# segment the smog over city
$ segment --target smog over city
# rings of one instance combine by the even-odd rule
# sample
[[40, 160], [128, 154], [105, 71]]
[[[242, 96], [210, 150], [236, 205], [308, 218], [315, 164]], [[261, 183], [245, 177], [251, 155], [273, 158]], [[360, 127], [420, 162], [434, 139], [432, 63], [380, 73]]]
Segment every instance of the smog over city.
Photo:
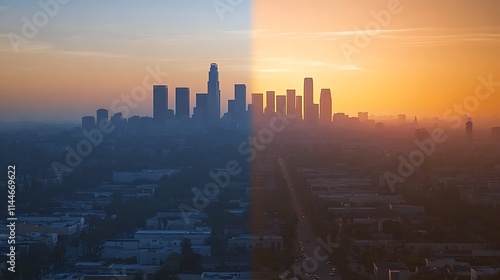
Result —
[[500, 2], [493, 0], [350, 0], [154, 0], [150, 1], [110, 0], [60, 0], [14, 1], [0, 0], [0, 168], [4, 174], [0, 178], [0, 279], [39, 280], [243, 280], [314, 279], [355, 280], [474, 280], [500, 279]]

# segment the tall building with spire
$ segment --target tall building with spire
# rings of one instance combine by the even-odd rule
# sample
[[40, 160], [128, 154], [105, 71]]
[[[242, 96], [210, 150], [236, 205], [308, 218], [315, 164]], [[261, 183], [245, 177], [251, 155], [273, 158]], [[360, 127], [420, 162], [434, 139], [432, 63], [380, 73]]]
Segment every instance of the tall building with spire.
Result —
[[208, 82], [207, 88], [208, 100], [207, 99], [208, 119], [211, 120], [216, 120], [220, 119], [220, 95], [219, 80], [219, 76], [218, 67], [216, 63], [212, 63], [210, 66]]

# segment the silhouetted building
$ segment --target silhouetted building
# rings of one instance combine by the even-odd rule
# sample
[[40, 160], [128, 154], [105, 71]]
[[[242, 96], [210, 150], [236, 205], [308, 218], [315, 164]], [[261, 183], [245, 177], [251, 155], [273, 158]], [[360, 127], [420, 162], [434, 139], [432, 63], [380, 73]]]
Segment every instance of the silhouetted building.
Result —
[[313, 79], [311, 78], [305, 78], [304, 81], [304, 119], [306, 120], [310, 120], [314, 119], [312, 116], [311, 112], [313, 105]]
[[303, 116], [302, 105], [302, 96], [296, 96], [296, 104], [295, 111], [297, 115], [297, 119], [300, 120], [302, 120]]
[[240, 120], [242, 120], [245, 114], [246, 110], [246, 85], [244, 84], [235, 84], [235, 94], [234, 115], [233, 119]]
[[331, 122], [332, 120], [332, 100], [331, 93], [330, 89], [322, 89], [320, 95], [320, 120], [323, 122]]
[[207, 121], [208, 119], [208, 94], [204, 93], [197, 93], [196, 96], [196, 107], [194, 108], [193, 117], [194, 118], [201, 121]]
[[252, 112], [254, 116], [259, 116], [263, 114], [263, 94], [261, 93], [253, 93], [252, 96], [252, 108], [253, 112]]
[[95, 121], [95, 117], [93, 116], [86, 116], [82, 117], [82, 128], [85, 129], [89, 130], [95, 127], [96, 123]]
[[296, 103], [295, 105], [296, 99], [295, 101], [296, 94], [295, 90], [292, 89], [288, 89], [286, 94], [287, 100], [287, 114], [290, 115], [294, 115], [295, 113], [295, 109]]
[[308, 119], [312, 122], [317, 122], [319, 118], [319, 104], [312, 104], [310, 107], [310, 119]]
[[277, 95], [276, 98], [276, 112], [278, 112], [282, 114], [286, 114], [286, 95]]
[[216, 63], [212, 63], [210, 66], [208, 84], [207, 88], [208, 100], [208, 119], [213, 121], [220, 119], [220, 97], [219, 80], [219, 76], [218, 67]]
[[228, 100], [228, 112], [233, 120], [235, 119], [237, 114], [236, 111], [236, 101], [234, 100]]
[[107, 122], [109, 118], [109, 114], [108, 110], [104, 109], [98, 109], [96, 112], [96, 119], [97, 125], [100, 125], [102, 121]]
[[471, 139], [473, 135], [473, 124], [471, 118], [468, 118], [466, 124], [465, 128], [466, 136], [469, 139]]
[[267, 91], [266, 94], [266, 114], [270, 115], [275, 113], [275, 92], [273, 91]]
[[368, 120], [368, 112], [358, 112], [358, 118], [360, 122], [364, 122]]
[[167, 117], [168, 103], [168, 87], [165, 85], [154, 85], [153, 88], [153, 118], [157, 121], [165, 121]]
[[190, 96], [189, 89], [190, 88], [184, 87], [177, 87], [176, 90], [176, 109], [175, 111], [177, 119], [189, 119], [190, 101], [189, 94]]

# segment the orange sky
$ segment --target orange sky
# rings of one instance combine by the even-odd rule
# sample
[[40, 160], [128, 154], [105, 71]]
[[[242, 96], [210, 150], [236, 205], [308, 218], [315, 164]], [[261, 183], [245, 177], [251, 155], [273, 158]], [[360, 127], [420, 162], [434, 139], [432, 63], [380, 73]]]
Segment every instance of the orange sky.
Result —
[[[303, 77], [314, 77], [315, 101], [319, 101], [320, 88], [332, 88], [334, 112], [344, 112], [354, 115], [359, 111], [367, 111], [371, 114], [383, 115], [403, 113], [422, 116], [440, 116], [455, 103], [462, 103], [467, 96], [473, 94], [478, 83], [477, 76], [493, 74], [493, 81], [500, 81], [500, 17], [500, 1], [441, 1], [421, 0], [417, 1], [403, 0], [398, 1], [376, 0], [352, 1], [328, 0], [296, 1], [292, 0], [277, 0], [273, 1], [255, 1], [254, 7], [253, 72], [253, 91], [277, 90], [277, 94], [283, 94], [287, 88], [296, 88], [302, 95]], [[478, 110], [471, 115], [497, 114], [500, 97], [494, 94], [485, 102], [481, 102]], [[369, 43], [356, 45], [354, 40], [375, 22], [381, 27], [378, 33], [369, 35]], [[344, 55], [341, 46], [360, 46], [349, 58]], [[379, 13], [391, 14], [387, 21], [377, 21], [372, 13]]]

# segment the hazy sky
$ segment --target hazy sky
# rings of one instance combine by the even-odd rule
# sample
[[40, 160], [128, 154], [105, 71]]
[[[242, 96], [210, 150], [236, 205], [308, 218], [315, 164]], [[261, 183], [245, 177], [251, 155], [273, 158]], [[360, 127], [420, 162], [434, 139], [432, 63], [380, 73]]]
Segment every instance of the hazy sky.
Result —
[[[73, 0], [59, 8], [59, 12], [26, 43], [21, 46], [17, 55], [13, 50], [7, 34], [12, 32], [22, 36], [23, 16], [32, 21], [33, 15], [42, 10], [37, 1], [0, 1], [0, 60], [2, 64], [0, 71], [0, 119], [40, 119], [72, 118], [76, 120], [83, 115], [94, 114], [97, 108], [110, 108], [114, 100], [121, 99], [122, 94], [130, 94], [133, 88], [142, 85], [143, 78], [148, 75], [147, 67], [154, 69], [158, 66], [161, 72], [170, 73], [163, 81], [169, 86], [169, 107], [174, 108], [175, 87], [186, 86], [191, 88], [191, 103], [193, 107], [196, 92], [206, 92], [208, 73], [211, 62], [218, 62], [220, 71], [221, 91], [226, 98], [231, 94], [235, 83], [250, 83], [251, 44], [250, 37], [251, 22], [250, 3], [246, 1], [224, 13], [222, 20], [211, 0], [177, 0], [135, 1], [113, 0], [109, 1], [93, 0]], [[130, 114], [152, 115], [152, 99], [149, 94]], [[221, 106], [227, 109], [227, 100]]]
[[[223, 112], [227, 107], [227, 99], [232, 98], [234, 83], [247, 83], [249, 93], [275, 90], [277, 94], [284, 94], [287, 88], [297, 89], [297, 94], [302, 95], [304, 77], [313, 77], [316, 103], [322, 88], [331, 88], [334, 112], [344, 112], [353, 115], [360, 111], [381, 115], [404, 113], [420, 116], [441, 116], [447, 110], [470, 99], [479, 83], [478, 77], [492, 75], [492, 81], [500, 81], [500, 1], [494, 0], [399, 0], [362, 0], [356, 1], [334, 0], [248, 0], [234, 1], [223, 0], [109, 1], [73, 0], [62, 6], [34, 36], [21, 45], [17, 54], [13, 51], [8, 34], [15, 33], [22, 36], [23, 16], [33, 23], [33, 16], [43, 11], [37, 1], [0, 1], [0, 120], [65, 118], [76, 120], [83, 115], [94, 114], [96, 107], [110, 108], [113, 101], [141, 85], [148, 66], [170, 73], [164, 82], [169, 85], [170, 109], [174, 106], [174, 87], [187, 86], [191, 88], [191, 106], [194, 106], [194, 93], [206, 91], [207, 75], [211, 61], [219, 63]], [[500, 107], [499, 85], [489, 98], [480, 102], [469, 115], [495, 115]], [[151, 97], [147, 96], [131, 114], [151, 115]], [[237, 3], [221, 16], [213, 3]]]

